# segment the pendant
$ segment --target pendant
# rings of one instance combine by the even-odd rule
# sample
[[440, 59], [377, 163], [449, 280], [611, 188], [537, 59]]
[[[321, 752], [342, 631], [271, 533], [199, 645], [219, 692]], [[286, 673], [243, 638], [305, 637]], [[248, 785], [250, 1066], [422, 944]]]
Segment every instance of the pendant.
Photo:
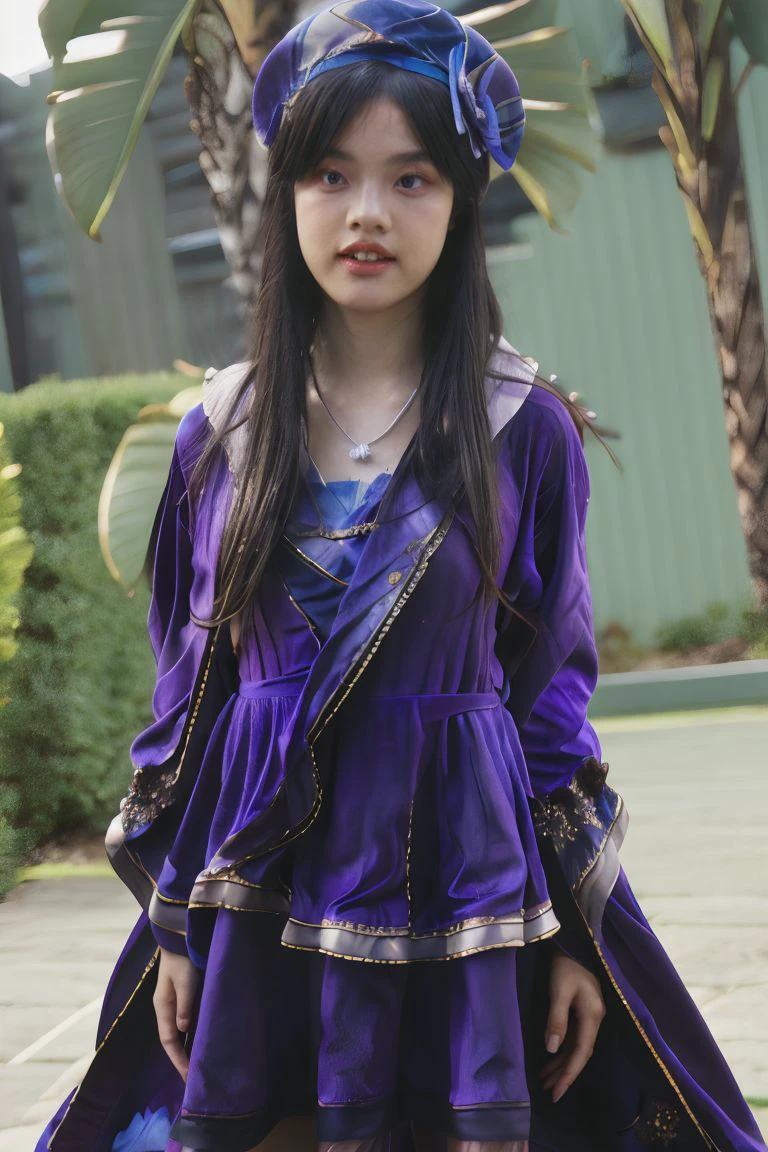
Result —
[[371, 453], [369, 444], [365, 443], [358, 444], [349, 451], [349, 456], [353, 459], [360, 460], [364, 460], [370, 457]]

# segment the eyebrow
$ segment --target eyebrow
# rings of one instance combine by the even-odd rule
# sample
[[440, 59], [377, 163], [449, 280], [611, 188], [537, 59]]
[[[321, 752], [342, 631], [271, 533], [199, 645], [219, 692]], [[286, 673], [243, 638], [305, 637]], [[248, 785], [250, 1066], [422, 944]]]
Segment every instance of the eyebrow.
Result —
[[[390, 155], [387, 159], [389, 163], [396, 163], [431, 162], [430, 158], [427, 152], [423, 150], [415, 150]], [[330, 148], [326, 154], [327, 158], [348, 161], [354, 161], [354, 157], [350, 154], [338, 148]]]

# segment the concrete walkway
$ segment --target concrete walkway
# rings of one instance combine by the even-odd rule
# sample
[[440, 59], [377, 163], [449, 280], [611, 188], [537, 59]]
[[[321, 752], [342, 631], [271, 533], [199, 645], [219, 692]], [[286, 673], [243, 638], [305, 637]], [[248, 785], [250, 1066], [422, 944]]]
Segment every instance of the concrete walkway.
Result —
[[[768, 1137], [768, 774], [765, 770], [768, 744], [768, 708], [596, 722], [611, 783], [625, 797], [631, 821], [623, 852], [624, 866], [645, 912], [695, 998]], [[32, 1152], [39, 1134], [70, 1088], [77, 1083], [91, 1056], [101, 998], [113, 965], [139, 911], [133, 899], [116, 879], [106, 876], [26, 881], [0, 907], [0, 1152]]]

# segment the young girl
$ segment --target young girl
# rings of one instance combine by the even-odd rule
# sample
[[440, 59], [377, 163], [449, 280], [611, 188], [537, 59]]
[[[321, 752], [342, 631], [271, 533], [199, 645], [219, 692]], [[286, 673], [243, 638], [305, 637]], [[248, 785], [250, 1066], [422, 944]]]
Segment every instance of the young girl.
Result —
[[492, 160], [509, 169], [519, 148], [525, 120], [516, 79], [484, 38], [426, 0], [348, 0], [301, 23], [269, 55], [255, 83], [254, 126], [271, 153], [264, 209], [264, 257], [252, 362], [207, 374], [203, 401], [182, 420], [150, 547], [153, 589], [148, 628], [157, 662], [153, 723], [133, 741], [133, 785], [106, 837], [110, 858], [144, 908], [107, 988], [93, 1063], [42, 1135], [37, 1152], [247, 1152], [252, 1149], [439, 1152], [616, 1152], [654, 1146], [684, 1150], [766, 1150], [753, 1119], [716, 1045], [632, 895], [617, 856], [627, 819], [586, 712], [598, 675], [584, 539], [590, 483], [581, 440], [582, 414], [540, 380], [502, 337], [500, 312], [486, 273], [479, 211]]

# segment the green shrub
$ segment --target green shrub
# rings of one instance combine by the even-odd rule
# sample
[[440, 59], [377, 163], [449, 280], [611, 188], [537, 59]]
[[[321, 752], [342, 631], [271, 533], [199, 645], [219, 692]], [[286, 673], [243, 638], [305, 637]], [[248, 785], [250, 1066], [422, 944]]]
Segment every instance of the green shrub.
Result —
[[134, 736], [150, 721], [154, 663], [146, 629], [150, 589], [141, 586], [133, 598], [109, 576], [100, 554], [97, 535], [97, 507], [102, 480], [122, 435], [144, 404], [167, 401], [188, 381], [171, 373], [66, 383], [46, 379], [15, 395], [0, 395], [0, 413], [13, 459], [21, 464], [22, 521], [35, 549], [18, 602], [21, 620], [16, 636], [19, 647], [13, 660], [0, 666], [0, 698], [8, 698], [0, 714], [0, 819], [0, 851], [17, 857], [19, 843], [27, 851], [42, 840], [76, 829], [104, 830], [130, 780], [129, 746]]
[[742, 613], [741, 634], [752, 649], [753, 658], [761, 658], [766, 654], [763, 650], [768, 646], [768, 608], [763, 609], [747, 609]]
[[24, 830], [12, 828], [6, 819], [0, 814], [0, 901], [13, 888], [16, 882], [16, 872], [19, 865], [33, 846], [30, 834]]
[[702, 613], [681, 618], [658, 628], [657, 633], [659, 647], [664, 650], [685, 651], [689, 649], [719, 643], [735, 634], [736, 626], [732, 611], [724, 603], [716, 602], [707, 606]]
[[16, 835], [4, 818], [0, 815], [0, 900], [4, 897], [13, 885], [17, 857], [16, 852]]
[[[21, 496], [19, 486], [20, 465], [10, 460], [7, 452], [4, 426], [0, 422], [0, 663], [7, 663], [13, 659], [19, 649], [15, 634], [19, 623], [18, 601], [25, 572], [31, 560], [33, 548], [21, 524]], [[0, 780], [0, 899], [4, 896], [14, 882], [16, 862], [23, 847], [21, 838], [10, 826], [7, 817], [10, 812], [10, 803]], [[0, 711], [8, 700], [0, 695]]]
[[768, 609], [761, 610], [750, 607], [730, 607], [720, 601], [707, 606], [702, 613], [671, 621], [657, 630], [658, 645], [662, 650], [683, 652], [705, 646], [722, 644], [727, 641], [738, 638], [746, 644], [748, 649], [745, 658], [764, 658], [768, 653]]

